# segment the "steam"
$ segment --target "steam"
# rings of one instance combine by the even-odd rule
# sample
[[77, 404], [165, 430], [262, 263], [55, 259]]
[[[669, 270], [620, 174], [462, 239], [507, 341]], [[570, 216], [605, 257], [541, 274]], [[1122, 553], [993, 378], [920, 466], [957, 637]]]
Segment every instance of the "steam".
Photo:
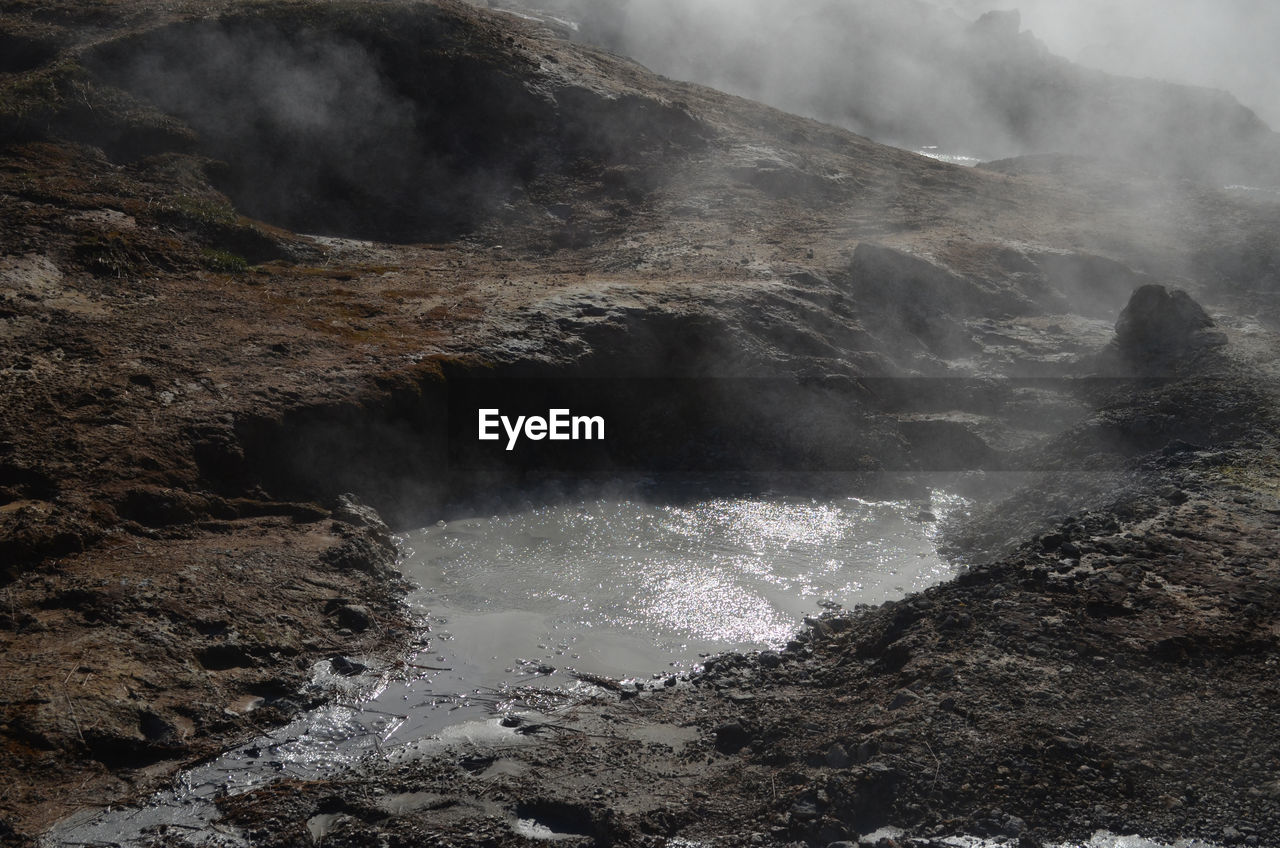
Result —
[[544, 0], [581, 21], [582, 36], [630, 56], [663, 74], [704, 84], [845, 127], [889, 144], [992, 159], [1045, 151], [1110, 156], [1185, 175], [1201, 174], [1228, 181], [1248, 181], [1259, 171], [1270, 184], [1280, 180], [1280, 137], [1227, 90], [1238, 92], [1262, 113], [1280, 119], [1280, 87], [1273, 84], [1280, 65], [1265, 37], [1280, 20], [1280, 7], [1267, 8], [1262, 0], [1130, 0], [1026, 0], [1024, 12], [993, 10], [993, 0], [688, 0]]
[[[1005, 6], [1021, 10], [1023, 24], [1043, 40], [1053, 52], [1088, 66], [1123, 75], [1155, 78], [1229, 91], [1273, 127], [1280, 125], [1280, 56], [1275, 49], [1275, 34], [1280, 31], [1280, 6], [1270, 0], [1006, 0]], [[993, 7], [990, 0], [949, 0], [951, 8], [971, 19]]]
[[203, 151], [226, 163], [221, 185], [245, 213], [301, 231], [393, 239], [452, 234], [470, 223], [468, 218], [493, 191], [488, 177], [468, 160], [469, 151], [438, 127], [431, 76], [423, 73], [412, 93], [396, 88], [378, 57], [357, 41], [321, 32], [287, 32], [265, 24], [241, 25], [235, 23], [183, 26], [151, 36], [139, 49], [128, 43], [97, 58], [98, 73], [187, 121], [202, 139]]

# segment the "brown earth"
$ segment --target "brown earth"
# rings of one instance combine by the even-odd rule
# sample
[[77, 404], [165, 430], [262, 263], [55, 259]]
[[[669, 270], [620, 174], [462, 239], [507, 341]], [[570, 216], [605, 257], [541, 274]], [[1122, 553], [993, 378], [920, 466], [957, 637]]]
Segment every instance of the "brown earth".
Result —
[[[608, 807], [538, 770], [488, 797], [506, 809], [563, 793], [595, 829], [599, 841], [640, 841], [642, 833], [710, 835], [743, 820], [766, 839], [825, 839], [827, 819], [860, 826], [862, 794], [890, 782], [894, 823], [963, 826], [990, 797], [1047, 834], [1078, 834], [1093, 823], [1205, 834], [1244, 814], [1262, 845], [1274, 834], [1266, 745], [1243, 745], [1238, 787], [1212, 777], [1275, 711], [1263, 679], [1274, 646], [1273, 447], [1240, 441], [1266, 429], [1275, 367], [1275, 202], [1078, 159], [1046, 158], [961, 170], [715, 92], [654, 77], [632, 62], [565, 42], [527, 22], [454, 3], [2, 3], [5, 65], [0, 68], [0, 509], [1, 835], [30, 836], [77, 808], [139, 797], [178, 770], [297, 712], [313, 665], [336, 655], [396, 657], [411, 639], [384, 527], [348, 491], [401, 527], [481, 482], [451, 476], [439, 460], [445, 386], [463, 376], [803, 375], [782, 409], [813, 401], [867, 423], [852, 430], [833, 417], [804, 430], [776, 420], [758, 442], [871, 471], [889, 462], [971, 463], [974, 453], [1013, 461], [1100, 405], [1110, 410], [1048, 450], [1058, 463], [1126, 463], [1179, 437], [1203, 449], [1186, 468], [1150, 471], [1150, 480], [1183, 474], [1195, 496], [1175, 508], [1143, 494], [1138, 541], [1089, 541], [1069, 569], [1027, 552], [901, 606], [869, 613], [771, 669], [743, 660], [755, 700], [725, 700], [713, 672], [695, 688], [624, 705], [699, 730], [686, 755], [704, 761], [716, 728], [743, 711], [745, 747], [692, 772], [708, 798], [691, 801], [682, 782], [663, 784], [671, 809], [620, 807], [621, 825], [598, 823]], [[981, 402], [942, 379], [912, 406], [866, 392], [867, 378], [940, 377], [963, 380], [1088, 373], [1132, 287], [1153, 280], [1184, 287], [1208, 306], [1230, 343], [1216, 389], [1109, 404], [1053, 386], [1030, 404], [1055, 410], [1036, 420], [1015, 390]], [[362, 87], [338, 92], [399, 109], [356, 109], [374, 136], [334, 123], [334, 141], [272, 118], [275, 82], [242, 105], [259, 130], [244, 135], [218, 88], [215, 44], [277, 47], [300, 79], [341, 55]], [[805, 757], [865, 739], [887, 755], [841, 771], [808, 808], [792, 809], [823, 772]], [[192, 43], [190, 88], [173, 97], [136, 68], [174, 61]], [[1104, 812], [1047, 814], [1050, 793], [1091, 801], [1111, 784], [1135, 789]], [[1104, 706], [1125, 717], [1119, 743], [1099, 741], [1083, 721]], [[997, 698], [1019, 674], [1048, 689], [1044, 700]], [[1190, 745], [1171, 731], [1205, 711], [1214, 723]], [[1050, 509], [1005, 532], [970, 532], [988, 548], [1044, 520]], [[548, 745], [529, 754], [581, 767], [569, 745]], [[435, 786], [437, 761], [408, 776], [369, 779]], [[1164, 527], [1201, 506], [1195, 540]], [[580, 756], [639, 763], [615, 741]], [[385, 825], [412, 842], [428, 827], [413, 816]], [[320, 88], [305, 113], [342, 117]], [[957, 630], [939, 616], [963, 603], [970, 618]], [[270, 791], [235, 803], [261, 817]], [[609, 781], [657, 780], [638, 765]], [[303, 839], [286, 815], [273, 839]], [[916, 700], [880, 713], [904, 687]], [[517, 839], [495, 818], [495, 840]], [[463, 814], [455, 842], [476, 824]]]

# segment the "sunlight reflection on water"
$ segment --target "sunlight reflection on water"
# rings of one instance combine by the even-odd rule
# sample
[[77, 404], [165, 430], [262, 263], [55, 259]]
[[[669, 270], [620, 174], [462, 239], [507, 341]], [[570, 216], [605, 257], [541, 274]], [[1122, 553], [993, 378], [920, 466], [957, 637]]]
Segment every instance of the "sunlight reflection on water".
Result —
[[943, 152], [936, 146], [928, 146], [914, 150], [917, 154], [948, 163], [965, 167], [972, 167], [978, 165], [982, 160], [975, 156]]
[[[963, 505], [963, 500], [937, 492], [927, 501], [866, 501], [855, 498], [717, 498], [684, 505], [649, 504], [636, 500], [603, 500], [550, 506], [485, 518], [466, 518], [436, 525], [405, 535], [402, 570], [424, 588], [412, 598], [423, 610], [449, 618], [448, 632], [465, 645], [468, 615], [486, 614], [486, 629], [503, 626], [494, 614], [520, 611], [519, 627], [537, 622], [539, 633], [511, 633], [510, 649], [524, 655], [537, 644], [578, 642], [585, 633], [607, 631], [626, 640], [657, 669], [670, 664], [675, 651], [776, 646], [788, 640], [804, 615], [816, 612], [820, 601], [848, 607], [858, 603], [879, 603], [946, 579], [953, 571], [934, 551], [935, 524], [920, 514], [942, 515]], [[620, 670], [606, 658], [598, 673]]]

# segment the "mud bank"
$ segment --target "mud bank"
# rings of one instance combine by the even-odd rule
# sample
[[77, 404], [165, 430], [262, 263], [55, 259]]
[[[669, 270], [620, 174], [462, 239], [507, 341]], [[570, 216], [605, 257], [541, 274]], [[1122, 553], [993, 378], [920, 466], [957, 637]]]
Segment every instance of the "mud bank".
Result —
[[[392, 663], [411, 633], [379, 514], [396, 527], [432, 504], [545, 476], [665, 470], [789, 472], [809, 487], [831, 468], [871, 477], [882, 469], [1110, 467], [1179, 442], [1218, 454], [1251, 432], [1267, 404], [1237, 387], [1274, 379], [1274, 201], [1125, 171], [1108, 162], [1042, 158], [962, 170], [735, 98], [658, 78], [630, 62], [564, 41], [547, 28], [453, 3], [127, 3], [12, 4], [5, 12], [0, 90], [0, 606], [0, 771], [0, 834], [24, 840], [75, 809], [144, 796], [181, 767], [283, 722], [322, 695], [304, 687], [315, 663], [352, 655]], [[624, 424], [607, 452], [491, 462], [470, 442], [451, 464], [450, 391], [498, 387], [518, 404], [544, 408], [549, 380], [572, 406], [601, 401], [606, 419]], [[1131, 289], [1153, 281], [1187, 289], [1209, 307], [1236, 366], [1257, 375], [1171, 383], [1169, 366], [1109, 369], [1106, 350]], [[215, 84], [218, 47], [266, 44], [289, 59], [278, 78], [256, 65], [254, 115], [290, 80], [312, 77], [320, 58], [345, 57], [336, 87], [306, 86], [294, 121], [240, 122]], [[279, 172], [310, 191], [308, 205], [255, 194], [313, 115], [336, 115], [351, 100], [385, 121], [353, 161], [339, 161], [350, 135], [311, 139], [313, 156], [343, 178], [330, 185], [290, 165]], [[1026, 497], [959, 543], [996, 563], [1032, 530], [1104, 499], [1067, 482]], [[185, 99], [138, 71], [199, 48]], [[423, 165], [439, 192], [400, 194], [375, 160]], [[424, 82], [473, 73], [488, 97], [449, 97]], [[352, 189], [366, 184], [397, 197], [396, 214], [368, 217], [378, 198]], [[654, 409], [636, 387], [657, 379], [676, 403]], [[693, 815], [682, 789], [669, 800], [672, 833]], [[1267, 455], [1241, 463], [1266, 491]], [[1171, 660], [1188, 682], [1203, 671], [1195, 658]], [[409, 104], [407, 124], [395, 123], [386, 105]], [[837, 709], [828, 736], [852, 727]], [[476, 145], [486, 129], [512, 144]], [[1155, 384], [1089, 383], [1089, 375]], [[972, 633], [1000, 637], [996, 619]]]

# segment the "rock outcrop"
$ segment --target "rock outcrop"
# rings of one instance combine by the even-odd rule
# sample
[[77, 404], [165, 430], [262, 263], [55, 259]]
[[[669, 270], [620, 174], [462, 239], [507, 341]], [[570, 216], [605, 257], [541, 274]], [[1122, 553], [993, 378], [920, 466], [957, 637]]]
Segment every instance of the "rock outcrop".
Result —
[[1204, 309], [1183, 290], [1168, 290], [1162, 285], [1148, 284], [1137, 289], [1120, 315], [1116, 325], [1116, 347], [1125, 360], [1136, 365], [1170, 363], [1189, 358], [1205, 351], [1226, 345], [1225, 335], [1210, 329], [1215, 325]]

